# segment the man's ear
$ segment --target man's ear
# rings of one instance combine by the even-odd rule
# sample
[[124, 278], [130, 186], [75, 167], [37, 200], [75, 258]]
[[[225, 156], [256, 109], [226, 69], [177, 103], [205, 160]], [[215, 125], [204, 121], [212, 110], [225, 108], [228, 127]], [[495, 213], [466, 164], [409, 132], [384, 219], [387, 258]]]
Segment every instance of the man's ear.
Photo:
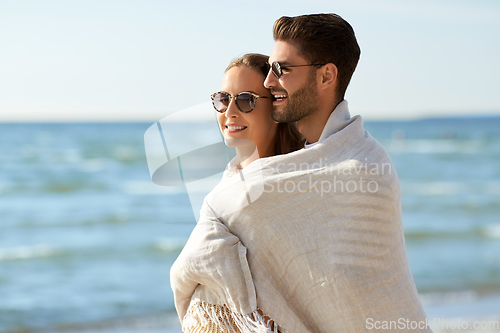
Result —
[[337, 84], [338, 73], [338, 69], [336, 65], [332, 63], [328, 63], [321, 68], [320, 67], [321, 79], [320, 83], [321, 89], [326, 89], [330, 90], [333, 86]]

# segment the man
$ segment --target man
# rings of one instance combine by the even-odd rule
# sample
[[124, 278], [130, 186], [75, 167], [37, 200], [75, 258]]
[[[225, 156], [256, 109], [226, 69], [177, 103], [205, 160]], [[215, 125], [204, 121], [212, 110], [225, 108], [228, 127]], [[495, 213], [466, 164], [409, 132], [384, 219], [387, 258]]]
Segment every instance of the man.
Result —
[[[275, 22], [273, 32], [275, 44], [269, 60], [271, 68], [264, 84], [274, 96], [273, 107], [273, 120], [280, 122], [297, 122], [298, 129], [306, 139], [305, 149], [321, 143], [329, 137], [360, 120], [350, 117], [347, 104], [344, 98], [345, 93], [360, 56], [360, 50], [353, 30], [349, 23], [336, 14], [317, 14], [292, 17], [282, 17]], [[354, 310], [346, 308], [344, 313], [351, 316], [349, 320], [357, 320], [358, 324], [338, 325], [345, 331], [357, 331], [367, 329], [379, 329], [402, 331], [410, 330], [427, 331], [425, 314], [419, 301], [411, 274], [409, 274], [403, 240], [401, 244], [379, 244], [389, 251], [401, 251], [404, 258], [399, 258], [400, 270], [406, 270], [406, 288], [401, 289], [400, 283], [397, 291], [366, 298], [336, 293], [337, 298], [352, 298]], [[377, 302], [377, 297], [379, 301], [388, 298], [395, 302], [402, 298], [408, 298], [404, 308], [388, 308], [385, 317], [369, 318], [365, 309], [381, 307], [381, 302]], [[368, 157], [362, 162], [373, 167], [380, 163], [384, 164], [385, 159], [375, 158], [373, 160]], [[367, 208], [360, 202], [358, 207], [354, 206], [352, 210], [365, 211], [368, 215], [377, 209]], [[399, 207], [399, 182], [392, 186], [397, 191], [392, 198]], [[400, 212], [390, 217], [400, 223]], [[397, 176], [389, 163], [390, 168], [384, 171]], [[345, 177], [343, 185], [347, 185], [351, 178]], [[390, 281], [382, 279], [381, 283], [390, 285]], [[326, 175], [322, 178], [332, 180], [331, 175]], [[376, 147], [380, 152], [384, 149], [372, 145], [372, 149]], [[341, 181], [342, 172], [336, 174]], [[352, 149], [343, 145], [342, 149]], [[367, 187], [364, 192], [372, 192]], [[374, 260], [375, 256], [364, 260]], [[345, 318], [336, 318], [340, 322]], [[363, 307], [359, 305], [368, 301]], [[357, 190], [363, 192], [360, 186]], [[333, 303], [339, 300], [331, 299]], [[318, 196], [317, 200], [323, 199]]]

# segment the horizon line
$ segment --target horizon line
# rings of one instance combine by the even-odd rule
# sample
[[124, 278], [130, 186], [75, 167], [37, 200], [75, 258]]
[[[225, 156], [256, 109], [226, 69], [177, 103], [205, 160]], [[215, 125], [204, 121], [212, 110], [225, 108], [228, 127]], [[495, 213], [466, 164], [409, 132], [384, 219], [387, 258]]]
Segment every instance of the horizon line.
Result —
[[[156, 120], [150, 119], [103, 119], [105, 120], [91, 119], [71, 120], [67, 119], [55, 120], [56, 119], [40, 120], [4, 120], [0, 119], [0, 125], [7, 124], [77, 124], [120, 123], [126, 124], [129, 123], [154, 123], [164, 118], [161, 118]], [[448, 115], [444, 114], [436, 115], [426, 115], [410, 117], [366, 117], [362, 116], [364, 121], [373, 122], [398, 121], [402, 121], [406, 122], [426, 120], [453, 119], [496, 118], [500, 118], [500, 111], [497, 113], [477, 113], [473, 114], [469, 113]], [[215, 121], [212, 119], [201, 119], [199, 120], [176, 120], [176, 122], [183, 123], [193, 123], [191, 122], [204, 123]]]

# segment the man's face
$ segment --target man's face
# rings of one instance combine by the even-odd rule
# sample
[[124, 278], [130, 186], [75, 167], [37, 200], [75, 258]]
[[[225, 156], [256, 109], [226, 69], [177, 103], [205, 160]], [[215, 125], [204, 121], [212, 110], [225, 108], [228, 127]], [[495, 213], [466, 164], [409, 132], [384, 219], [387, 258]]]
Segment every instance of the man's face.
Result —
[[288, 42], [281, 41], [277, 41], [274, 46], [273, 50], [269, 59], [270, 65], [275, 61], [280, 63], [283, 75], [278, 80], [273, 74], [271, 70], [269, 73], [263, 85], [270, 90], [274, 97], [272, 118], [278, 122], [289, 122], [298, 121], [314, 113], [318, 108], [318, 93], [316, 83], [316, 68], [307, 66], [287, 68], [287, 65], [293, 66], [298, 65], [305, 65], [309, 62], [299, 54], [297, 48]]

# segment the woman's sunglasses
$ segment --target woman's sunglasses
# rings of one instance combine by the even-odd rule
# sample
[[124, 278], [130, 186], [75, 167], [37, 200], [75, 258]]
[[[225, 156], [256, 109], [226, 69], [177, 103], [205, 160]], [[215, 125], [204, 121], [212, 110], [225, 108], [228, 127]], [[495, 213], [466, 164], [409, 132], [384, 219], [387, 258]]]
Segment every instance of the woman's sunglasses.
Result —
[[266, 96], [260, 96], [254, 93], [250, 92], [242, 92], [234, 96], [224, 92], [217, 92], [211, 95], [212, 102], [215, 110], [223, 114], [228, 108], [232, 98], [234, 97], [236, 105], [241, 112], [246, 113], [251, 112], [255, 108], [256, 102], [258, 98], [270, 98]]
[[283, 75], [282, 69], [286, 69], [285, 70], [291, 67], [295, 67], [314, 66], [323, 66], [326, 64], [315, 64], [295, 65], [290, 65], [282, 66], [279, 62], [275, 61], [274, 61], [271, 66], [271, 69], [274, 76], [278, 79]]

